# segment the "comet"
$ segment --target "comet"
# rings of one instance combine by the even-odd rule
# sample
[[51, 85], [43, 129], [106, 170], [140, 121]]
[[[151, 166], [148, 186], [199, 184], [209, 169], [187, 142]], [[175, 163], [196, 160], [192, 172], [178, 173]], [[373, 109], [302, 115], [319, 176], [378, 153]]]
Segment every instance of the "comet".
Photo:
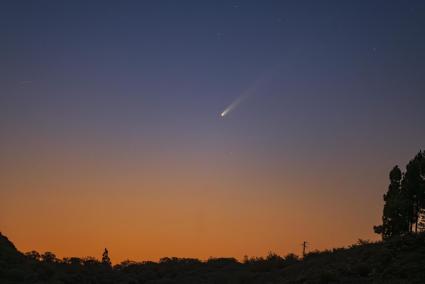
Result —
[[220, 117], [224, 118], [227, 115], [237, 107], [244, 101], [256, 93], [265, 80], [264, 76], [259, 78], [248, 88], [239, 96], [229, 105], [220, 113]]
[[220, 116], [223, 117], [225, 116], [234, 109], [249, 96], [249, 93], [245, 93], [237, 98], [226, 108], [225, 108], [223, 112], [221, 112]]
[[257, 79], [241, 94], [229, 105], [220, 113], [220, 117], [223, 118], [231, 112], [243, 102], [247, 99], [255, 94], [259, 91], [261, 87], [264, 87], [264, 84], [270, 81], [272, 73], [274, 73], [274, 68], [272, 68]]

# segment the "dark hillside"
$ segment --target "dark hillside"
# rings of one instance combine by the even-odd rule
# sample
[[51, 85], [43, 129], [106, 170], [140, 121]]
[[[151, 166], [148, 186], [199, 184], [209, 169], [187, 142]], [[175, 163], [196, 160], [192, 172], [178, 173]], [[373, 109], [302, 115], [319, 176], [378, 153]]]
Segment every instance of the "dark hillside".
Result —
[[364, 241], [360, 241], [348, 248], [341, 248], [325, 251], [308, 253], [303, 260], [293, 255], [282, 257], [272, 254], [265, 258], [250, 258], [241, 263], [232, 258], [216, 258], [205, 261], [200, 261], [196, 259], [164, 258], [159, 262], [136, 262], [126, 261], [112, 267], [107, 263], [91, 258], [70, 258], [58, 259], [51, 253], [40, 254], [33, 252], [24, 255], [16, 250], [13, 244], [4, 236], [0, 235], [0, 283], [159, 283], [425, 283], [425, 233], [394, 238], [383, 242], [371, 243]]
[[9, 239], [0, 232], [0, 257], [2, 260], [4, 256], [5, 257], [10, 254], [14, 254], [18, 255], [20, 254], [12, 242], [8, 240]]
[[0, 233], [0, 279], [1, 279], [0, 283], [18, 283], [26, 279], [32, 272], [28, 265], [28, 260], [23, 254], [18, 251], [12, 242], [8, 240], [8, 238]]

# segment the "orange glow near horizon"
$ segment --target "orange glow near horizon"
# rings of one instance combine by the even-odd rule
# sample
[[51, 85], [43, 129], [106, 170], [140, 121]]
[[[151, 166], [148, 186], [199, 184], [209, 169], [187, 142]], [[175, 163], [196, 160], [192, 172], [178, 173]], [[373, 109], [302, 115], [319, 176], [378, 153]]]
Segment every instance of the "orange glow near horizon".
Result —
[[[220, 165], [214, 156], [193, 157], [186, 156], [186, 167], [180, 166], [178, 157], [149, 161], [149, 166], [144, 167], [141, 159], [139, 169], [128, 161], [114, 159], [114, 163], [103, 155], [95, 157], [68, 155], [50, 155], [39, 161], [33, 157], [14, 156], [15, 161], [28, 166], [19, 173], [12, 171], [13, 162], [8, 171], [3, 171], [2, 186], [9, 188], [11, 193], [2, 197], [1, 218], [1, 231], [12, 240], [21, 251], [53, 251], [58, 257], [79, 256], [93, 256], [99, 258], [104, 247], [108, 248], [114, 264], [127, 259], [136, 260], [157, 260], [165, 256], [190, 257], [204, 259], [223, 256], [241, 259], [245, 256], [264, 256], [270, 251], [283, 255], [291, 252], [299, 254], [301, 241], [307, 240], [311, 245], [310, 249], [323, 249], [353, 244], [358, 238], [377, 239], [370, 227], [379, 221], [381, 207], [379, 194], [372, 193], [366, 197], [355, 194], [355, 187], [374, 181], [355, 181], [355, 176], [347, 180], [349, 168], [340, 167], [339, 178], [331, 178], [323, 165], [312, 166], [321, 172], [299, 174], [294, 166], [276, 170], [264, 169], [241, 162], [241, 157], [230, 157], [227, 165]], [[377, 181], [374, 187], [386, 187]], [[237, 168], [236, 164], [246, 165]]]

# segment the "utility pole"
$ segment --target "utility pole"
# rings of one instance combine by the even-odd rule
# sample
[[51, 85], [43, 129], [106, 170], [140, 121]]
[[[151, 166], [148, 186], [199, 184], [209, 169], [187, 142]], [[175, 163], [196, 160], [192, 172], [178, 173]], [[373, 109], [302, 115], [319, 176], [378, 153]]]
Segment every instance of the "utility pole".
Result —
[[303, 249], [302, 253], [303, 259], [305, 257], [307, 245], [308, 245], [308, 242], [304, 241], [302, 244]]

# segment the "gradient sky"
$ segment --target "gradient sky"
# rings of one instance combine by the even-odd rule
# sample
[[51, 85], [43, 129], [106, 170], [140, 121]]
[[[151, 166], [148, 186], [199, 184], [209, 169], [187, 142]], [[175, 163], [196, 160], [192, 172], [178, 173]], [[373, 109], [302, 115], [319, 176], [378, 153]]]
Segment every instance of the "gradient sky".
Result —
[[[379, 222], [390, 169], [397, 163], [402, 166], [425, 145], [425, 2], [400, 0], [324, 1], [13, 1], [0, 2], [0, 229], [22, 250], [54, 251], [58, 256], [100, 256], [104, 247], [108, 248], [113, 261], [157, 259], [164, 256], [207, 258], [211, 256], [261, 256], [272, 250], [279, 254], [300, 253], [302, 240], [308, 241], [312, 250], [348, 245], [360, 239], [378, 239], [371, 227]], [[224, 117], [219, 117], [225, 108], [240, 97], [245, 99]]]

